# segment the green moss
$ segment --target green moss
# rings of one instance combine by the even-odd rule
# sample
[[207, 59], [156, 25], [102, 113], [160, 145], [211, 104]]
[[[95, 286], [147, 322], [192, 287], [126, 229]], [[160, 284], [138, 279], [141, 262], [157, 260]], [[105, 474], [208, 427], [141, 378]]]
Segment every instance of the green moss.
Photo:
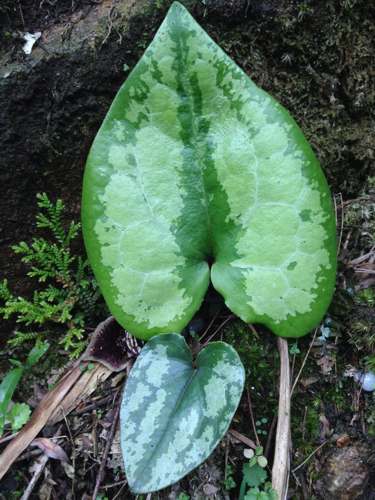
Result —
[[[257, 331], [258, 339], [247, 324], [238, 319], [227, 324], [224, 328], [223, 342], [224, 341], [232, 345], [240, 357], [245, 369], [246, 375], [246, 382], [248, 386], [252, 405], [256, 408], [253, 412], [255, 420], [267, 419], [266, 423], [262, 425], [261, 430], [267, 433], [277, 410], [277, 384], [280, 368], [280, 361], [277, 348], [276, 336], [264, 327], [257, 325]], [[246, 408], [245, 412], [246, 416], [245, 419], [250, 425], [247, 392], [245, 389], [243, 399]], [[252, 427], [247, 430], [254, 440]]]

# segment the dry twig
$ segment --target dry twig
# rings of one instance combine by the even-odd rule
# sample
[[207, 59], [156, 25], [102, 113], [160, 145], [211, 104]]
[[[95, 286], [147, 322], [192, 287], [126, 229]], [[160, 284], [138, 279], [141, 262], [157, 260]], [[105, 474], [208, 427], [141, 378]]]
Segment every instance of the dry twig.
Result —
[[[290, 383], [291, 385], [292, 383], [293, 376], [295, 363], [296, 355], [296, 351], [293, 356], [292, 366], [291, 370]], [[296, 346], [298, 346], [298, 337], [296, 340]]]
[[239, 440], [251, 448], [252, 448], [255, 450], [257, 449], [257, 445], [251, 440], [245, 436], [236, 431], [232, 429], [229, 429], [228, 432], [231, 435], [235, 438]]
[[[62, 404], [60, 404], [60, 406], [63, 416], [65, 422], [67, 427], [72, 447], [72, 465], [74, 470], [76, 469], [75, 465], [76, 451], [73, 438], [71, 432], [69, 424]], [[74, 486], [75, 484], [74, 477], [73, 475], [72, 482], [72, 498], [74, 498]]]
[[276, 437], [275, 454], [272, 472], [272, 488], [276, 490], [279, 500], [285, 500], [288, 488], [290, 465], [289, 445], [290, 439], [290, 397], [291, 399], [290, 383], [289, 352], [287, 339], [279, 337], [277, 339], [279, 349], [281, 366], [280, 367], [280, 379], [279, 398], [278, 417]]
[[253, 325], [249, 323], [250, 324], [246, 324], [247, 327], [249, 327], [256, 337], [258, 340], [259, 338], [259, 336]]
[[207, 333], [211, 327], [216, 318], [220, 312], [222, 308], [222, 306], [220, 306], [220, 307], [214, 316], [209, 325], [205, 331], [202, 335], [198, 340], [199, 343]]
[[124, 487], [127, 483], [127, 481], [125, 478], [125, 480], [114, 483], [109, 485], [105, 485], [100, 487], [100, 490], [105, 490], [116, 487], [120, 485], [124, 485]]
[[[27, 500], [32, 492], [36, 484], [42, 473], [49, 458], [45, 453], [41, 458], [32, 478], [21, 499], [22, 500]], [[61, 424], [53, 438], [57, 438], [61, 433], [62, 426]], [[54, 439], [52, 441], [56, 442]]]
[[[113, 499], [114, 500], [116, 500], [119, 496], [126, 485], [127, 481], [124, 482], [126, 483], [122, 485], [120, 489], [117, 493]], [[148, 494], [147, 498], [146, 499], [146, 500], [150, 498], [151, 498], [151, 494]]]
[[18, 3], [21, 16], [23, 27], [25, 31], [25, 23], [22, 9], [21, 5], [20, 0], [19, 1]]
[[325, 445], [327, 441], [324, 442], [324, 443], [319, 446], [316, 450], [309, 455], [304, 462], [303, 462], [297, 467], [292, 471], [293, 473], [305, 464], [311, 457]]
[[97, 478], [95, 487], [94, 492], [92, 496], [92, 500], [96, 500], [99, 491], [100, 485], [104, 477], [104, 470], [107, 460], [110, 449], [117, 426], [118, 422], [121, 405], [121, 397], [120, 399], [113, 419], [113, 423], [107, 441], [105, 449]]
[[305, 406], [304, 417], [303, 416], [302, 429], [302, 440], [304, 440], [305, 436], [305, 428], [307, 413], [307, 406]]
[[318, 327], [315, 330], [313, 338], [311, 342], [307, 353], [305, 357], [300, 370], [296, 378], [292, 387], [290, 396], [292, 396], [294, 390], [300, 376], [302, 372], [308, 357], [313, 344], [314, 344], [315, 338], [317, 333]]
[[112, 395], [106, 397], [99, 401], [79, 409], [72, 412], [70, 414], [74, 416], [89, 412], [89, 411], [94, 410], [100, 407], [105, 405], [107, 403], [113, 398], [113, 394], [110, 394]]
[[258, 448], [260, 445], [259, 439], [257, 434], [254, 420], [252, 410], [251, 400], [250, 395], [249, 388], [248, 384], [246, 384], [247, 390], [248, 401], [251, 418], [253, 427], [254, 433], [256, 440]]
[[373, 250], [374, 250], [374, 246], [368, 253], [361, 256], [348, 262], [347, 265], [351, 267], [359, 264], [373, 257], [375, 253]]
[[269, 462], [270, 450], [271, 452], [271, 447], [275, 433], [277, 424], [277, 417], [273, 418], [270, 429], [268, 435], [267, 441], [264, 453], [264, 455]]
[[208, 345], [210, 341], [220, 330], [226, 323], [235, 317], [235, 314], [233, 314], [227, 318], [219, 327], [209, 338], [202, 347], [202, 349]]

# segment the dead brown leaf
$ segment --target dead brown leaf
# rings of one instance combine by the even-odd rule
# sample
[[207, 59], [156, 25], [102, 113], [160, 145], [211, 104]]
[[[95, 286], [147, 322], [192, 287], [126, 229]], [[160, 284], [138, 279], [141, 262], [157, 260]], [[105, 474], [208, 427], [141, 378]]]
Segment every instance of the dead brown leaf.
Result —
[[248, 446], [256, 450], [257, 448], [256, 444], [251, 440], [245, 436], [234, 430], [230, 429], [229, 431], [228, 429], [228, 433], [236, 438]]
[[320, 424], [319, 424], [317, 433], [320, 438], [322, 439], [326, 439], [326, 438], [329, 434], [329, 421], [325, 416], [323, 413], [321, 416], [320, 414], [319, 420]]
[[328, 375], [330, 372], [334, 363], [334, 361], [328, 354], [324, 354], [323, 357], [318, 360], [317, 363], [321, 368], [323, 375]]
[[82, 445], [87, 448], [89, 448], [93, 446], [93, 445], [92, 441], [88, 437], [83, 434], [82, 434], [79, 436], [82, 442]]
[[218, 488], [210, 484], [205, 484], [203, 487], [203, 491], [205, 495], [209, 495], [216, 494], [218, 490]]
[[309, 385], [313, 384], [318, 381], [320, 380], [318, 376], [314, 377], [311, 377], [307, 379], [300, 379], [299, 382], [304, 388], [308, 387]]
[[73, 466], [64, 462], [63, 461], [62, 465], [65, 472], [68, 477], [73, 480], [75, 476], [75, 470]]
[[52, 479], [52, 475], [47, 466], [44, 470], [44, 480], [42, 485], [38, 492], [39, 499], [42, 500], [50, 500], [52, 494], [52, 490], [53, 486], [58, 484]]
[[348, 436], [345, 436], [341, 437], [337, 440], [336, 445], [340, 448], [347, 446], [348, 446], [351, 441], [351, 440]]
[[50, 458], [57, 459], [69, 463], [68, 457], [63, 449], [59, 445], [55, 443], [51, 440], [46, 438], [38, 438], [33, 440], [30, 444], [30, 446], [38, 446], [43, 452], [45, 454]]

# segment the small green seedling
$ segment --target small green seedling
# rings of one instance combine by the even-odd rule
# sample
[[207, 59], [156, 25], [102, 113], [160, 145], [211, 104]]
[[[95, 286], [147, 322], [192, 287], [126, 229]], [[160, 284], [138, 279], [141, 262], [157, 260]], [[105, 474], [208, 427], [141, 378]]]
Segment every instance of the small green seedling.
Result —
[[[255, 422], [256, 426], [259, 427], [263, 424], [265, 424], [269, 421], [265, 418], [262, 418], [259, 422], [259, 420]], [[259, 428], [257, 430], [258, 435], [259, 434], [267, 435], [267, 431], [263, 430]]]
[[300, 350], [298, 348], [297, 343], [293, 343], [289, 350], [289, 353], [292, 355], [301, 353], [300, 352]]
[[94, 363], [90, 363], [86, 366], [82, 366], [81, 365], [80, 370], [84, 372], [85, 371], [89, 371], [87, 372], [92, 373], [93, 369], [95, 366], [95, 364]]
[[178, 498], [178, 500], [189, 500], [190, 498], [190, 496], [183, 492], [180, 492]]
[[23, 427], [28, 421], [30, 417], [31, 411], [30, 406], [24, 403], [17, 403], [12, 406], [11, 410], [7, 413], [7, 420], [11, 421], [11, 426], [14, 431], [17, 431]]
[[236, 487], [236, 483], [234, 481], [232, 476], [234, 472], [233, 469], [234, 468], [230, 465], [228, 465], [226, 469], [226, 473], [227, 479], [224, 480], [224, 483], [226, 490], [229, 490]]
[[272, 489], [271, 484], [270, 482], [266, 482], [264, 485], [264, 489], [261, 491], [258, 487], [254, 487], [249, 490], [244, 497], [244, 500], [278, 500], [277, 494], [275, 490]]
[[[26, 366], [23, 366], [18, 360], [9, 360], [18, 367], [8, 373], [0, 385], [0, 436], [4, 431], [4, 425], [9, 405], [14, 391], [24, 371], [32, 368], [51, 345], [47, 343], [43, 343], [39, 348], [33, 348], [30, 352], [27, 359]], [[21, 420], [25, 420], [25, 410], [21, 411], [23, 417], [17, 417], [17, 409], [12, 412], [12, 414], [17, 426]]]
[[[244, 449], [244, 456], [249, 459], [249, 463], [244, 463], [243, 470], [244, 477], [240, 489], [239, 500], [277, 500], [277, 492], [271, 488], [271, 483], [265, 483], [267, 477], [267, 473], [264, 469], [267, 465], [267, 459], [263, 455], [263, 447], [259, 446], [255, 451], [251, 449]], [[250, 486], [251, 488], [245, 496], [246, 486]], [[263, 489], [262, 491], [258, 488], [265, 482]]]
[[260, 467], [264, 468], [267, 464], [267, 459], [262, 455], [263, 453], [263, 448], [264, 447], [260, 446], [256, 449], [255, 453], [253, 449], [245, 449], [244, 452], [244, 456], [250, 460], [249, 463], [249, 467], [252, 467], [258, 463]]

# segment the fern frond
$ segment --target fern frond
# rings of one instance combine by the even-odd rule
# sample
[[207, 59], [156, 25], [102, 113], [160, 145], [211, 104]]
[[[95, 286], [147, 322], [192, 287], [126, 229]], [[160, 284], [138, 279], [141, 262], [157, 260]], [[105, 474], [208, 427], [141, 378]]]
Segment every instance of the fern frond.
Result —
[[71, 360], [80, 356], [82, 352], [85, 348], [88, 342], [86, 341], [84, 342], [82, 342], [73, 344], [74, 348], [74, 351], [69, 355], [69, 359]]
[[[9, 291], [7, 282], [8, 283], [6, 279], [5, 278], [3, 283], [0, 283], [0, 298], [6, 301], [12, 300], [13, 296]], [[0, 308], [0, 312], [3, 313], [3, 309], [5, 308]]]
[[[13, 314], [17, 315], [17, 321], [26, 325], [36, 324], [41, 325], [49, 321], [56, 322], [67, 325], [68, 331], [65, 337], [61, 342], [65, 347], [73, 349], [71, 356], [76, 357], [82, 352], [86, 342], [81, 342], [84, 332], [83, 327], [88, 318], [97, 315], [99, 311], [105, 313], [105, 305], [98, 306], [98, 301], [101, 296], [100, 291], [88, 262], [80, 257], [76, 260], [70, 253], [68, 245], [77, 234], [82, 224], [71, 222], [68, 232], [64, 231], [61, 220], [64, 205], [60, 199], [54, 204], [48, 199], [47, 194], [37, 194], [39, 208], [43, 210], [37, 217], [37, 227], [43, 227], [51, 230], [56, 240], [52, 243], [42, 238], [33, 238], [33, 242], [29, 245], [25, 242], [12, 246], [15, 253], [23, 254], [22, 261], [28, 263], [32, 263], [31, 271], [26, 274], [31, 277], [37, 277], [40, 284], [52, 279], [56, 280], [55, 287], [51, 282], [42, 290], [36, 290], [32, 301], [19, 297], [14, 297], [9, 290], [7, 280], [0, 284], [0, 298], [5, 301], [5, 306], [0, 308], [0, 313], [6, 318]], [[24, 340], [35, 339], [38, 344], [43, 333], [26, 333], [16, 332], [17, 338], [10, 341], [16, 345]]]
[[37, 198], [41, 200], [38, 204], [40, 208], [44, 208], [48, 211], [49, 218], [41, 213], [37, 216], [37, 227], [46, 227], [50, 229], [54, 234], [56, 239], [65, 247], [65, 242], [66, 236], [61, 223], [61, 213], [65, 206], [62, 202], [62, 200], [58, 200], [55, 207], [50, 201], [45, 193], [41, 194], [37, 194]]
[[77, 223], [77, 224], [72, 221], [67, 235], [65, 239], [65, 247], [69, 244], [70, 240], [76, 237], [81, 226], [81, 223]]
[[41, 341], [43, 334], [42, 332], [34, 333], [24, 333], [17, 331], [13, 332], [18, 336], [14, 339], [8, 340], [8, 343], [12, 344], [16, 346], [23, 342], [27, 340], [36, 340], [36, 344], [38, 345]]

